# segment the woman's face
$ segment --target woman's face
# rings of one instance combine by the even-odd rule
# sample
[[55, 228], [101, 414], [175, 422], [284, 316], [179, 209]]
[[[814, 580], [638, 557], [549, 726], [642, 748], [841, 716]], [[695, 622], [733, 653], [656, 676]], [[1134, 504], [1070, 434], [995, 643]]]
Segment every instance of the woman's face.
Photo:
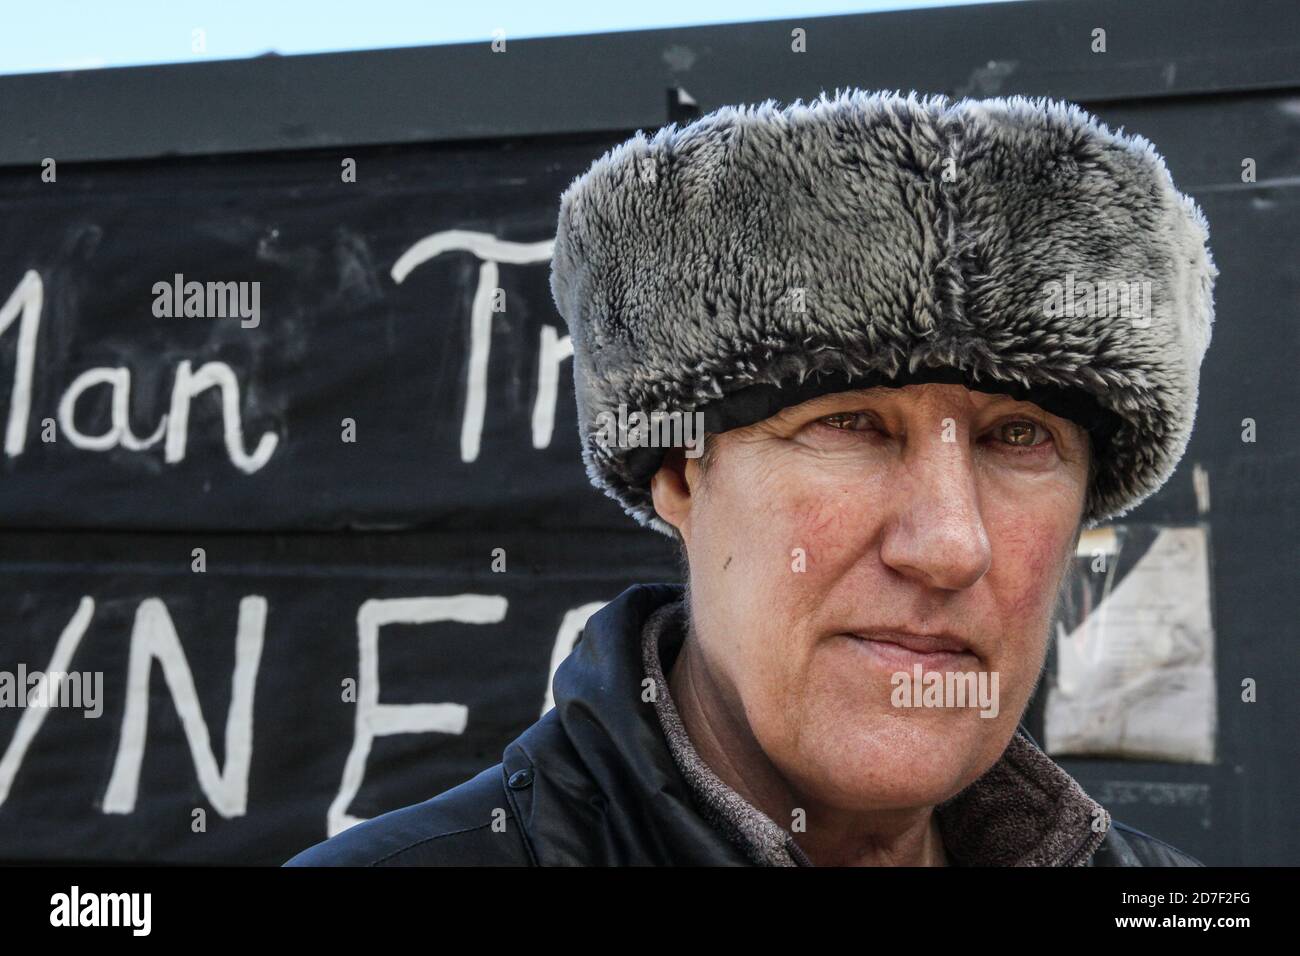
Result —
[[[693, 620], [700, 654], [732, 714], [740, 714], [765, 754], [794, 791], [827, 806], [860, 811], [934, 805], [954, 795], [997, 761], [1013, 734], [1041, 671], [1055, 598], [1073, 552], [1086, 492], [1089, 446], [1084, 430], [1029, 403], [937, 383], [832, 394], [785, 410], [762, 423], [717, 435], [707, 477], [690, 458], [675, 479], [662, 469], [652, 484], [658, 512], [681, 531], [689, 554]], [[996, 716], [976, 698], [964, 706], [899, 706], [900, 672], [911, 681], [919, 663], [922, 674], [973, 673], [970, 686], [996, 692]]]

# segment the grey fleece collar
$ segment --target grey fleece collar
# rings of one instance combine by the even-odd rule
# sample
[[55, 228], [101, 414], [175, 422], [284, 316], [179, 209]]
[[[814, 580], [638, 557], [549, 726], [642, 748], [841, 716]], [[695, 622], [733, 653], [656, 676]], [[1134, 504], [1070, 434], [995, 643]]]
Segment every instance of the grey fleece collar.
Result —
[[[1104, 839], [1112, 821], [1108, 812], [1082, 790], [1078, 783], [1018, 730], [1000, 760], [975, 782], [936, 809], [947, 855], [960, 866], [1083, 866]], [[686, 781], [702, 815], [759, 866], [813, 866], [792, 835], [722, 781], [699, 756], [687, 734], [670, 693], [661, 660], [674, 661], [685, 638], [685, 607], [683, 599], [659, 607], [647, 618], [642, 631], [642, 651], [646, 675], [653, 680], [656, 690], [654, 706], [673, 758]]]

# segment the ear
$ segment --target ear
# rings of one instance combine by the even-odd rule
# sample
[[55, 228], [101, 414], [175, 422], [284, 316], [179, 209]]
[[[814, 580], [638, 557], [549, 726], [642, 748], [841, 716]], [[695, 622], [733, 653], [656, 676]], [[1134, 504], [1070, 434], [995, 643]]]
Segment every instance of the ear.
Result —
[[668, 448], [660, 468], [651, 478], [650, 488], [656, 512], [663, 520], [677, 529], [684, 541], [689, 542], [688, 531], [692, 494], [691, 479], [698, 475], [698, 466], [693, 462], [688, 463], [681, 447]]

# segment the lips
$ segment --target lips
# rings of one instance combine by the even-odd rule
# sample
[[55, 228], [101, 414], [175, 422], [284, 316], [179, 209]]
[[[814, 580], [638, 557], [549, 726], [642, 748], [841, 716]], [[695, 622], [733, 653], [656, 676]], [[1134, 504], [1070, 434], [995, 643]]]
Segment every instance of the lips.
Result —
[[973, 653], [970, 643], [950, 633], [921, 634], [913, 632], [882, 629], [874, 629], [863, 632], [857, 632], [852, 635], [861, 639], [888, 642], [920, 654], [945, 652], [950, 653]]
[[980, 660], [968, 641], [950, 633], [919, 634], [914, 632], [874, 629], [866, 631], [845, 634], [880, 663], [909, 671], [913, 665], [920, 664], [924, 670], [970, 670], [979, 668]]

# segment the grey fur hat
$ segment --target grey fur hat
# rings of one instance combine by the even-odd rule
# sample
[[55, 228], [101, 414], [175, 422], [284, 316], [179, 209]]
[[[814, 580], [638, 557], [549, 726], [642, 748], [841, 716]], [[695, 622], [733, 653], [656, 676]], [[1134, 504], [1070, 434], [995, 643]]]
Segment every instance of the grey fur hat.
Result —
[[642, 524], [672, 533], [654, 509], [648, 485], [666, 450], [610, 441], [607, 425], [620, 411], [701, 413], [709, 433], [747, 425], [817, 395], [845, 389], [939, 381], [1014, 395], [1087, 427], [1097, 464], [1084, 513], [1087, 527], [1128, 512], [1167, 481], [1187, 446], [1196, 412], [1200, 366], [1212, 334], [1214, 267], [1205, 217], [1194, 201], [1176, 190], [1164, 161], [1147, 139], [1113, 132], [1074, 103], [1018, 96], [977, 100], [848, 90], [787, 106], [723, 107], [686, 125], [635, 136], [603, 155], [561, 195], [550, 282], [555, 304], [570, 328], [580, 435], [588, 477]]

